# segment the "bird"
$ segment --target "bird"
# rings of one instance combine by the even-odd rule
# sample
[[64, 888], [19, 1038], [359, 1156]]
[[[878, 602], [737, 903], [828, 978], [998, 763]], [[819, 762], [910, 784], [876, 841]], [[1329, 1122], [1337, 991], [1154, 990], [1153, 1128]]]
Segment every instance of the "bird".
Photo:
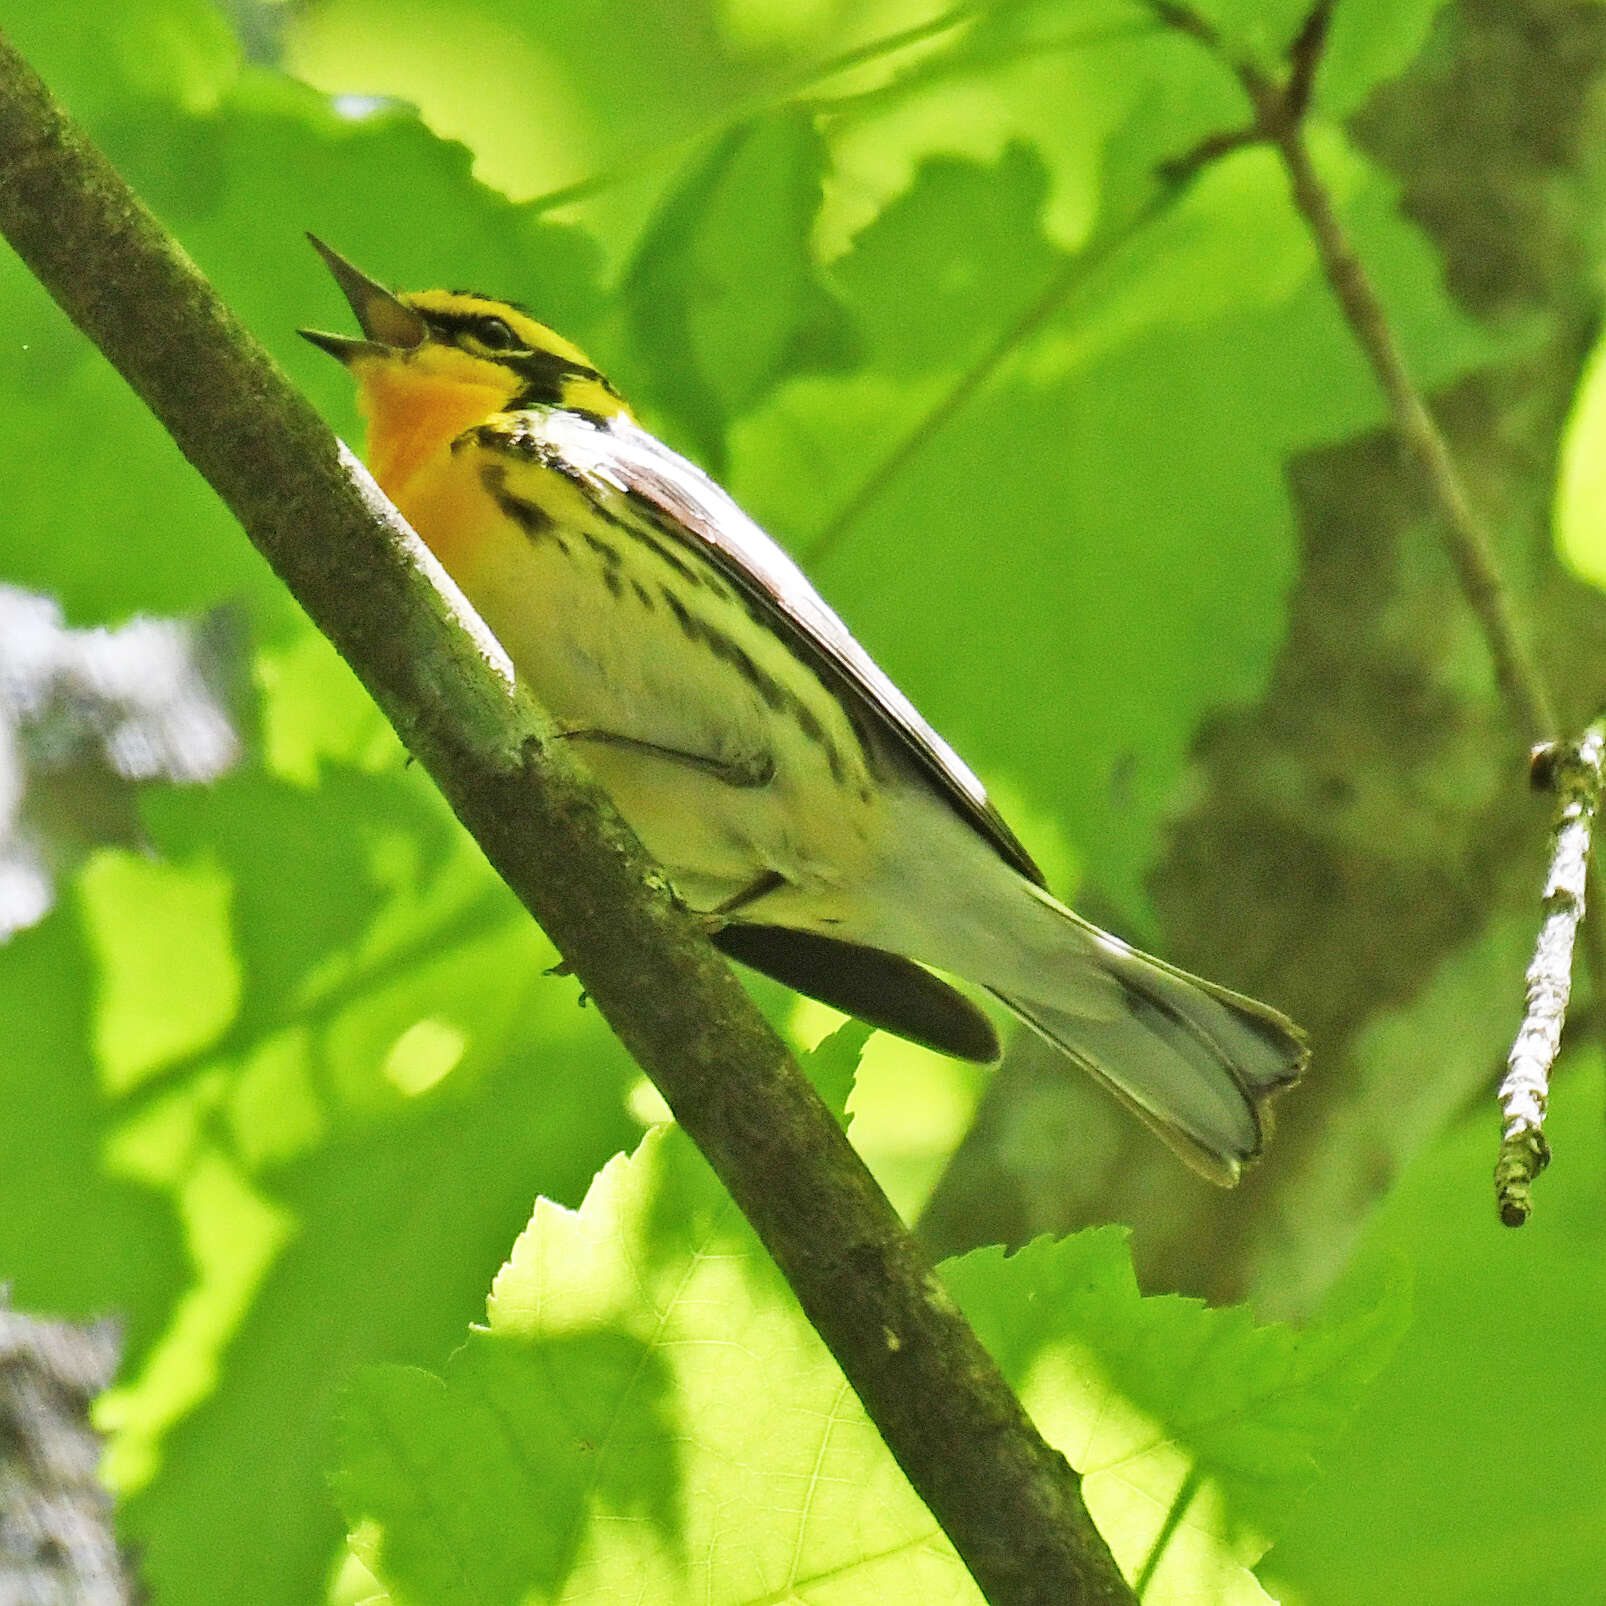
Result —
[[1304, 1034], [1279, 1011], [1136, 950], [1060, 903], [976, 776], [873, 660], [789, 556], [707, 474], [643, 427], [614, 385], [579, 350], [517, 303], [467, 291], [392, 292], [312, 235], [363, 334], [297, 331], [349, 370], [367, 430], [366, 461], [376, 481], [441, 562], [507, 651], [515, 670], [725, 954], [871, 1025], [955, 1057], [985, 1063], [999, 1057], [999, 1037], [986, 1011], [945, 977], [972, 983], [1121, 1100], [1198, 1174], [1232, 1186], [1269, 1137], [1271, 1097], [1299, 1078], [1309, 1054]]

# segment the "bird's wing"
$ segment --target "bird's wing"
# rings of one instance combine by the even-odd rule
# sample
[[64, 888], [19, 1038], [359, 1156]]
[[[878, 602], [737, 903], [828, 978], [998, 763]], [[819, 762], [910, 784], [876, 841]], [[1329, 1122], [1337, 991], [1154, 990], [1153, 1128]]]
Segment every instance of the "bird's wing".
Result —
[[620, 498], [628, 510], [649, 522], [662, 537], [691, 545], [751, 602], [767, 624], [848, 696], [874, 728], [891, 735], [942, 798], [1012, 866], [1039, 886], [1045, 878], [991, 801], [983, 785], [867, 653], [787, 554], [703, 471], [625, 418], [603, 425], [577, 413], [554, 410], [534, 424], [561, 462], [584, 473], [594, 495]]

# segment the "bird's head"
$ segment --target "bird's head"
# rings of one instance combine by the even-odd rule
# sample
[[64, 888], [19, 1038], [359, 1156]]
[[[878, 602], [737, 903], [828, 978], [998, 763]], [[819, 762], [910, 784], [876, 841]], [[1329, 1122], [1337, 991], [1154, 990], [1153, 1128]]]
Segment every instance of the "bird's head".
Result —
[[363, 332], [361, 339], [302, 328], [302, 336], [343, 363], [357, 382], [359, 407], [369, 426], [368, 461], [380, 483], [394, 496], [423, 462], [466, 430], [500, 413], [532, 407], [558, 407], [608, 419], [630, 415], [627, 405], [581, 351], [515, 305], [468, 292], [437, 290], [396, 294], [371, 279], [315, 237], [309, 236], [342, 290]]

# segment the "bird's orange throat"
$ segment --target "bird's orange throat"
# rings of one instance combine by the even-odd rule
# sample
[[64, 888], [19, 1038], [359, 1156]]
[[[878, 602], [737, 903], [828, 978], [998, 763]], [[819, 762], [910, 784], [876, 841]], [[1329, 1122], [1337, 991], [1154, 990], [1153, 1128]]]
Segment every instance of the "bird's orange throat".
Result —
[[415, 363], [359, 362], [353, 365], [358, 385], [359, 409], [368, 424], [366, 461], [377, 482], [393, 500], [401, 500], [412, 477], [459, 435], [502, 410], [511, 399], [511, 387], [500, 377], [487, 384], [475, 376], [439, 371]]

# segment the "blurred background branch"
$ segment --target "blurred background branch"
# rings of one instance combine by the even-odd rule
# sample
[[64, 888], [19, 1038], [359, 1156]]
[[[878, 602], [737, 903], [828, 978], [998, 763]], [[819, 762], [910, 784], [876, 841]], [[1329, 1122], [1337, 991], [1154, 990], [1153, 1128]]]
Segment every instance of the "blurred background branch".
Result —
[[113, 1533], [111, 1500], [97, 1477], [102, 1445], [89, 1420], [90, 1405], [111, 1380], [117, 1366], [121, 1344], [116, 1325], [107, 1321], [84, 1327], [12, 1311], [5, 1289], [0, 1287], [0, 1606], [134, 1606], [142, 1597]]

